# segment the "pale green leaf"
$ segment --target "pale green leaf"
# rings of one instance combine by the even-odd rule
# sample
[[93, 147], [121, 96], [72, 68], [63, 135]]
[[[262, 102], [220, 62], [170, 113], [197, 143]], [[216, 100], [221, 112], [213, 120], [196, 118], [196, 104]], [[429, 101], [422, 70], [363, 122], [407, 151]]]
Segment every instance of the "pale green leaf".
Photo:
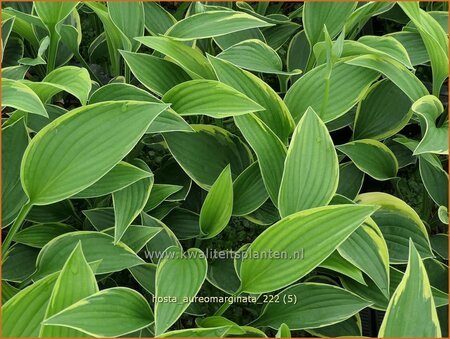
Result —
[[[114, 235], [115, 243], [120, 241], [126, 230], [141, 212], [144, 208], [147, 201], [150, 195], [150, 193], [154, 180], [153, 176], [150, 176], [137, 181], [134, 183], [112, 193], [115, 218], [115, 230]], [[138, 167], [145, 171], [151, 173], [150, 169], [142, 160], [138, 159], [135, 162]]]
[[172, 109], [182, 116], [193, 115], [206, 115], [215, 118], [222, 118], [240, 115], [252, 112], [265, 110], [264, 108], [243, 94], [231, 87], [220, 82], [212, 80], [191, 80], [178, 85], [174, 87], [164, 94], [162, 100], [167, 103], [171, 104]]
[[409, 70], [401, 63], [393, 59], [385, 58], [375, 55], [362, 55], [345, 62], [346, 64], [358, 66], [376, 71], [382, 73], [401, 89], [412, 101], [416, 101], [423, 96], [428, 95], [428, 91], [421, 81], [417, 77], [416, 75]]
[[[24, 189], [30, 199], [30, 204], [44, 205], [63, 200], [81, 191], [96, 182], [117, 164], [134, 146], [147, 129], [150, 124], [160, 112], [168, 107], [164, 104], [119, 101], [117, 102], [108, 102], [90, 105], [75, 109], [55, 120], [42, 129], [32, 140], [24, 154], [21, 169], [21, 178]], [[106, 154], [109, 156], [99, 159], [98, 154]]]
[[255, 115], [265, 123], [280, 139], [285, 144], [294, 127], [294, 122], [288, 109], [277, 93], [267, 84], [258, 77], [251, 73], [240, 69], [230, 63], [208, 55], [210, 61], [213, 66], [219, 80], [220, 81], [232, 87], [245, 95], [263, 107], [266, 111], [256, 112]]
[[278, 200], [278, 205], [281, 217], [284, 217], [297, 212], [315, 207], [324, 206], [329, 203], [336, 191], [338, 185], [339, 175], [339, 165], [337, 156], [332, 139], [325, 125], [312, 109], [308, 109], [299, 122], [293, 134], [284, 165], [283, 177], [281, 183]]
[[74, 195], [74, 198], [87, 198], [98, 197], [121, 190], [142, 179], [153, 176], [150, 172], [122, 161], [120, 162], [95, 183], [84, 190]]
[[19, 81], [3, 78], [2, 81], [2, 107], [10, 107], [27, 112], [49, 117], [44, 106], [38, 95], [27, 86]]
[[44, 325], [58, 325], [82, 331], [90, 336], [101, 337], [113, 337], [122, 336], [126, 334], [149, 326], [153, 321], [153, 314], [149, 305], [143, 296], [137, 292], [131, 289], [123, 287], [116, 287], [101, 291], [89, 296], [66, 308], [44, 321]]
[[379, 337], [441, 337], [441, 331], [429, 280], [420, 256], [411, 240], [409, 242], [409, 254], [408, 265], [402, 280], [391, 298], [378, 334]]
[[165, 33], [166, 35], [179, 40], [193, 40], [214, 37], [228, 34], [243, 30], [254, 28], [271, 26], [271, 24], [248, 14], [241, 12], [227, 10], [225, 11], [208, 11], [190, 16], [176, 23]]
[[214, 183], [208, 193], [201, 208], [199, 221], [201, 230], [205, 238], [212, 238], [221, 232], [227, 225], [231, 217], [233, 206], [233, 186], [230, 167], [228, 164], [223, 170]]
[[[372, 206], [339, 205], [322, 207], [299, 212], [283, 219], [267, 229], [255, 239], [248, 249], [251, 253], [267, 251], [286, 253], [287, 259], [279, 260], [250, 256], [242, 261], [240, 272], [240, 277], [242, 282], [241, 291], [256, 293], [270, 292], [286, 286], [304, 276], [320, 264], [325, 259], [358, 228], [360, 224], [377, 209]], [[303, 252], [307, 254], [300, 261], [297, 256]], [[318, 242], [322, 245], [317, 247]]]
[[213, 70], [206, 57], [197, 49], [187, 46], [183, 42], [160, 36], [156, 37], [144, 36], [135, 39], [144, 45], [164, 54], [171, 59], [189, 73], [192, 77], [197, 78], [213, 79], [215, 78]]
[[333, 67], [328, 81], [326, 77], [328, 70], [326, 65], [322, 65], [315, 68], [304, 75], [292, 85], [286, 94], [284, 101], [292, 114], [294, 119], [297, 123], [310, 105], [324, 122], [329, 122], [343, 115], [362, 99], [370, 85], [374, 81], [379, 77], [378, 72], [368, 69], [352, 66], [342, 62], [337, 62]]
[[160, 96], [164, 95], [168, 90], [177, 85], [185, 82], [191, 80], [191, 78], [181, 67], [174, 63], [167, 60], [156, 57], [156, 56], [139, 53], [135, 53], [124, 51], [119, 51], [130, 69], [137, 79], [149, 90]]
[[[207, 270], [207, 262], [203, 253], [198, 249], [192, 248], [185, 254], [177, 247], [171, 247], [165, 253], [165, 257], [159, 262], [156, 273], [156, 298], [174, 297], [177, 302], [156, 302], [155, 307], [155, 335], [159, 336], [167, 330], [181, 315], [187, 308], [191, 302], [189, 298], [195, 297], [202, 285], [205, 279]], [[166, 284], [169, 280], [172, 284]]]
[[[86, 259], [83, 254], [81, 243], [78, 244], [68, 258], [60, 273], [53, 289], [45, 316], [46, 319], [61, 311], [67, 307], [99, 291], [94, 274]], [[84, 333], [68, 328], [56, 326], [41, 326], [39, 337], [87, 337]]]
[[81, 243], [85, 257], [88, 262], [101, 261], [96, 271], [98, 274], [114, 272], [143, 263], [143, 260], [136, 255], [132, 250], [122, 243], [113, 244], [114, 238], [104, 233], [89, 231], [79, 231], [65, 234], [55, 238], [44, 246], [39, 255], [36, 262], [37, 270], [37, 276], [40, 277], [50, 274], [61, 269], [72, 251], [79, 242]]
[[414, 103], [412, 107], [412, 111], [417, 114], [421, 121], [421, 124], [423, 137], [419, 144], [414, 151], [414, 154], [432, 153], [443, 154], [448, 154], [448, 118], [442, 126], [439, 127], [435, 124], [438, 118], [444, 110], [442, 103], [437, 97], [430, 95], [421, 98]]
[[226, 49], [216, 56], [223, 60], [225, 60], [237, 66], [251, 71], [285, 75], [295, 75], [301, 73], [301, 71], [297, 70], [290, 72], [283, 71], [283, 65], [280, 57], [275, 50], [260, 40], [256, 39], [249, 39], [236, 44]]
[[77, 230], [69, 225], [61, 223], [43, 223], [41, 224], [35, 224], [20, 231], [16, 233], [13, 239], [15, 242], [27, 245], [32, 247], [41, 248], [47, 244], [51, 240], [63, 234]]

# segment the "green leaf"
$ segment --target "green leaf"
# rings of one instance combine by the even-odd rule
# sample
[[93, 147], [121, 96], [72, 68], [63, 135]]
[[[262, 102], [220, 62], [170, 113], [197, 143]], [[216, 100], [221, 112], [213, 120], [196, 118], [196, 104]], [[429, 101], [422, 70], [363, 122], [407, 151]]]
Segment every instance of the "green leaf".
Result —
[[271, 26], [271, 24], [248, 14], [234, 11], [227, 10], [225, 11], [210, 11], [196, 14], [188, 17], [176, 23], [165, 33], [166, 35], [179, 40], [191, 40], [207, 38], [224, 35], [243, 30], [254, 28]]
[[278, 338], [291, 338], [291, 332], [287, 324], [283, 323], [282, 323], [279, 328], [275, 337]]
[[440, 206], [448, 206], [448, 173], [442, 168], [442, 164], [437, 156], [430, 154], [425, 154], [419, 157], [419, 169], [421, 178], [424, 185], [428, 193], [435, 203]]
[[75, 195], [74, 198], [85, 198], [100, 197], [120, 190], [131, 185], [132, 184], [145, 178], [152, 177], [152, 173], [128, 163], [121, 161], [100, 179], [92, 185]]
[[123, 47], [123, 42], [130, 43], [130, 42], [125, 40], [123, 34], [117, 27], [112, 20], [108, 12], [108, 8], [104, 4], [100, 3], [90, 2], [85, 5], [96, 14], [101, 21], [103, 25], [106, 38], [107, 47], [113, 75], [118, 76], [120, 73], [120, 56], [119, 49]]
[[259, 208], [268, 198], [268, 194], [265, 188], [264, 182], [262, 178], [258, 163], [256, 161], [240, 174], [233, 183], [233, 210], [232, 214], [235, 216], [241, 216], [249, 214]]
[[249, 39], [236, 44], [224, 50], [224, 51], [217, 55], [218, 58], [225, 60], [237, 66], [251, 71], [276, 74], [291, 75], [300, 74], [301, 70], [296, 70], [292, 72], [284, 72], [281, 58], [276, 51], [259, 39]]
[[77, 5], [79, 2], [69, 2], [65, 3], [59, 2], [52, 2], [50, 3], [44, 2], [42, 3], [34, 3], [33, 6], [37, 14], [44, 24], [48, 27], [50, 31], [53, 30], [56, 25], [67, 17]]
[[440, 90], [443, 83], [448, 76], [448, 35], [431, 15], [420, 8], [418, 3], [400, 4], [399, 5], [415, 25], [425, 45], [430, 58], [433, 78], [433, 94], [437, 96], [440, 94]]
[[149, 263], [146, 263], [129, 268], [130, 272], [134, 278], [145, 290], [155, 296], [155, 283], [156, 271], [157, 265]]
[[323, 36], [323, 27], [325, 25], [332, 39], [338, 35], [344, 26], [346, 20], [354, 10], [357, 4], [353, 3], [314, 3], [305, 3], [303, 10], [303, 20], [306, 34], [310, 43], [311, 47], [321, 40]]
[[408, 123], [412, 116], [411, 101], [395, 84], [388, 80], [383, 80], [374, 84], [370, 89], [366, 97], [359, 103], [356, 115], [354, 129], [354, 139], [385, 139], [397, 133]]
[[3, 58], [3, 54], [6, 44], [7, 46], [8, 39], [10, 35], [15, 21], [15, 16], [8, 18], [5, 20], [3, 20], [1, 25], [2, 27], [2, 34], [1, 38], [2, 44], [2, 60]]
[[[101, 87], [90, 96], [89, 102], [90, 104], [107, 101], [128, 100], [137, 101], [154, 102], [163, 103], [160, 100], [148, 92], [132, 85], [121, 83], [111, 83]], [[185, 120], [172, 110], [168, 109], [158, 115], [147, 130], [146, 133], [156, 133], [170, 131], [192, 131], [192, 130]]]
[[[261, 326], [268, 326], [275, 329], [285, 323], [290, 329], [295, 330], [310, 328], [319, 328], [343, 321], [367, 307], [371, 305], [369, 302], [350, 292], [341, 288], [330, 285], [315, 283], [301, 283], [290, 287], [277, 294], [276, 298], [282, 302], [276, 303], [269, 303], [264, 309], [261, 315], [252, 325]], [[316, 307], [320, 304], [320, 308]]]
[[388, 246], [390, 263], [398, 264], [407, 262], [408, 254], [408, 243], [410, 238], [412, 239], [419, 252], [423, 258], [433, 257], [426, 228], [419, 216], [412, 208], [403, 201], [389, 194], [379, 192], [363, 193], [356, 198], [356, 202], [363, 204], [373, 204], [381, 207], [373, 214], [372, 218], [379, 227]]
[[348, 40], [344, 41], [341, 57], [348, 57], [352, 56], [355, 57], [368, 54], [370, 55], [374, 55], [387, 60], [393, 59], [409, 69], [413, 69], [408, 53], [404, 46], [394, 38], [390, 36], [376, 36], [366, 35], [368, 36], [363, 36], [357, 41]]
[[[404, 275], [403, 272], [391, 266], [389, 271], [390, 283], [389, 289], [390, 295], [386, 296], [382, 294], [375, 284], [367, 278], [365, 286], [345, 277], [341, 277], [341, 282], [345, 288], [352, 291], [365, 299], [373, 302], [372, 309], [384, 311], [387, 309], [389, 301], [398, 286]], [[448, 305], [448, 295], [440, 290], [432, 286], [431, 288], [436, 307], [440, 307]]]
[[194, 115], [206, 115], [215, 118], [222, 118], [244, 114], [252, 112], [265, 110], [264, 108], [243, 94], [237, 91], [231, 87], [217, 81], [209, 80], [191, 80], [178, 85], [174, 87], [164, 94], [162, 100], [167, 103], [171, 103], [171, 107], [179, 114], [183, 116]]
[[[300, 26], [293, 22], [287, 22], [273, 26], [265, 28], [263, 31], [264, 37], [268, 45], [275, 50], [280, 49], [290, 38], [293, 35], [298, 31]], [[286, 16], [280, 16], [284, 18]]]
[[188, 338], [211, 338], [215, 337], [220, 338], [225, 337], [231, 328], [231, 326], [220, 326], [222, 327], [204, 328], [194, 328], [178, 330], [167, 332], [159, 336], [161, 338], [181, 338], [179, 337]]
[[232, 214], [233, 204], [233, 186], [230, 167], [228, 164], [215, 181], [207, 195], [201, 209], [199, 223], [200, 221], [200, 228], [205, 238], [212, 238], [218, 234], [227, 226]]
[[[432, 297], [431, 288], [427, 273], [420, 257], [411, 239], [409, 243], [410, 248], [409, 253], [408, 265], [403, 278], [390, 300], [388, 307], [379, 331], [379, 337], [406, 337], [410, 336], [429, 337], [441, 337], [441, 332], [434, 301]], [[414, 309], [417, 312], [409, 312]]]
[[165, 33], [171, 26], [177, 22], [175, 18], [159, 4], [155, 2], [143, 2], [145, 17], [145, 28], [153, 35], [161, 35]]
[[358, 282], [362, 284], [366, 284], [365, 283], [361, 270], [340, 255], [339, 252], [335, 251], [326, 259], [319, 265], [320, 268], [324, 268], [341, 274], [345, 275]]
[[384, 75], [400, 88], [412, 101], [416, 101], [423, 96], [428, 95], [428, 91], [421, 81], [416, 76], [416, 75], [409, 70], [402, 64], [394, 59], [386, 58], [375, 55], [362, 55], [345, 62], [346, 64], [358, 66], [380, 72]]
[[101, 291], [89, 296], [66, 308], [44, 321], [44, 325], [57, 325], [75, 329], [84, 332], [90, 336], [103, 337], [113, 337], [122, 336], [126, 334], [149, 326], [153, 321], [153, 314], [149, 305], [143, 296], [137, 292], [131, 289], [123, 287], [116, 287]]
[[134, 37], [141, 36], [144, 34], [144, 23], [145, 19], [143, 3], [141, 2], [112, 2], [108, 4], [108, 10], [110, 17], [112, 21], [123, 34], [128, 38], [130, 43], [133, 50], [137, 50], [140, 44], [133, 40]]
[[[304, 276], [316, 267], [324, 260], [343, 242], [348, 238], [351, 233], [357, 229], [362, 222], [377, 209], [371, 206], [341, 205], [321, 207], [299, 212], [283, 219], [267, 229], [253, 241], [248, 250], [253, 255], [241, 261], [240, 276], [242, 283], [241, 290], [246, 292], [257, 293], [269, 292], [286, 286]], [[282, 253], [287, 259], [281, 260], [262, 258], [252, 256], [257, 252], [269, 251]], [[303, 252], [308, 254], [299, 261], [298, 255]], [[318, 248], [318, 243], [322, 245]]]
[[[159, 336], [167, 330], [181, 315], [187, 308], [191, 302], [190, 299], [196, 296], [202, 285], [205, 279], [207, 270], [207, 262], [203, 253], [198, 249], [190, 248], [185, 255], [178, 247], [171, 247], [165, 253], [165, 257], [159, 262], [156, 273], [156, 282], [155, 325], [155, 335]], [[157, 299], [165, 297], [174, 297], [177, 302], [161, 302]], [[173, 283], [167, 284], [168, 280]]]
[[[126, 230], [121, 239], [121, 241], [136, 253], [142, 250], [146, 244], [158, 234], [163, 228], [157, 227], [142, 226], [136, 225], [130, 225]], [[105, 229], [103, 232], [111, 236], [114, 236], [115, 228], [111, 227], [112, 228]]]
[[[75, 109], [55, 120], [42, 129], [32, 140], [24, 154], [21, 170], [22, 185], [29, 198], [31, 204], [44, 205], [63, 200], [79, 192], [93, 184], [102, 177], [118, 163], [135, 145], [157, 115], [168, 106], [154, 103], [126, 102], [117, 101], [90, 105]], [[97, 158], [98, 153], [109, 155], [101, 159]], [[72, 159], [69, 167], [65, 159]], [[106, 118], [111, 124], [104, 124]], [[97, 126], [94, 130], [91, 126]]]
[[35, 271], [35, 265], [36, 259], [39, 253], [38, 249], [20, 244], [15, 244], [9, 249], [3, 257], [2, 264], [2, 279], [6, 281], [15, 282], [21, 283], [30, 278]]
[[419, 144], [414, 151], [414, 155], [426, 153], [448, 154], [448, 120], [441, 126], [439, 127], [435, 124], [438, 118], [444, 110], [442, 103], [437, 97], [430, 95], [421, 98], [415, 102], [412, 107], [412, 110], [420, 119], [423, 137]]
[[150, 48], [154, 49], [170, 58], [194, 78], [215, 79], [214, 73], [211, 66], [208, 62], [207, 58], [198, 50], [190, 47], [180, 41], [176, 41], [167, 37], [151, 37], [148, 36], [144, 37], [140, 37], [135, 39]]
[[[250, 151], [244, 143], [236, 136], [226, 130], [214, 125], [190, 125], [196, 133], [176, 132], [164, 133], [164, 138], [171, 153], [178, 163], [189, 176], [201, 187], [208, 190], [226, 165], [230, 164], [233, 177], [237, 177], [253, 160]], [[204, 164], [209, 164], [206, 168]]]
[[[141, 212], [144, 208], [147, 201], [150, 195], [150, 192], [154, 181], [153, 176], [150, 176], [137, 181], [136, 182], [117, 191], [112, 194], [115, 218], [115, 230], [114, 235], [115, 243], [120, 241], [126, 230]], [[141, 160], [135, 160], [136, 164], [142, 169], [151, 173], [150, 168]]]
[[[294, 119], [297, 123], [310, 105], [324, 122], [329, 122], [343, 115], [362, 99], [365, 95], [371, 83], [376, 80], [379, 76], [378, 72], [368, 69], [352, 66], [342, 62], [334, 64], [328, 81], [326, 78], [328, 73], [327, 65], [321, 65], [308, 72], [292, 85], [286, 94], [284, 101], [292, 114]], [[340, 98], [336, 101], [332, 98]]]
[[387, 244], [377, 224], [373, 220], [369, 220], [364, 223], [344, 242], [338, 247], [338, 251], [342, 256], [369, 276], [385, 296], [389, 296], [389, 257]]
[[394, 3], [382, 2], [367, 2], [356, 8], [350, 15], [345, 22], [345, 26], [344, 30], [348, 36], [354, 36], [362, 29], [364, 25], [372, 16], [376, 16], [388, 11], [395, 5]]
[[406, 31], [401, 31], [399, 32], [395, 32], [388, 35], [391, 36], [395, 39], [401, 43], [406, 50], [410, 59], [412, 66], [428, 63], [429, 59], [428, 53], [425, 46], [419, 33]]
[[[20, 166], [22, 158], [29, 141], [29, 138], [24, 119], [20, 119], [13, 124], [2, 129], [2, 228], [12, 223], [17, 216], [22, 206], [26, 203], [27, 199], [20, 182]], [[4, 84], [5, 79], [2, 80]]]
[[45, 52], [47, 49], [50, 42], [50, 40], [48, 36], [47, 36], [41, 40], [39, 48], [37, 54], [36, 58], [28, 58], [30, 57], [21, 58], [18, 62], [23, 65], [32, 66], [34, 66], [46, 64], [46, 62], [42, 57]]
[[398, 169], [398, 163], [396, 157], [389, 148], [380, 142], [372, 139], [362, 139], [355, 141], [342, 145], [336, 146], [337, 149], [347, 155], [360, 170], [377, 180], [386, 180], [394, 178], [396, 176]]
[[104, 208], [96, 208], [82, 211], [87, 218], [87, 219], [94, 228], [99, 231], [102, 231], [113, 226], [115, 224], [114, 209], [111, 207]]
[[19, 80], [23, 80], [29, 68], [28, 66], [18, 65], [19, 66], [3, 67], [2, 70], [2, 75], [3, 79]]
[[219, 80], [220, 81], [232, 87], [245, 95], [266, 109], [263, 111], [254, 113], [261, 120], [279, 137], [282, 142], [286, 143], [289, 136], [294, 128], [294, 122], [288, 109], [277, 93], [267, 84], [258, 77], [249, 72], [240, 69], [230, 63], [208, 55], [210, 61], [213, 66]]
[[293, 134], [284, 165], [283, 177], [281, 183], [278, 200], [278, 204], [281, 218], [297, 212], [311, 208], [328, 205], [336, 191], [338, 185], [339, 171], [339, 163], [332, 139], [325, 125], [312, 109], [308, 109], [299, 122]]
[[154, 184], [149, 197], [144, 208], [144, 211], [147, 212], [157, 207], [168, 198], [175, 193], [180, 191], [183, 187], [178, 185], [160, 184]]
[[338, 336], [362, 336], [361, 319], [358, 313], [357, 315], [351, 317], [344, 321], [331, 325], [319, 328], [313, 329], [306, 329], [306, 333], [307, 332], [315, 336], [322, 337], [330, 337], [335, 335]]
[[181, 67], [174, 63], [154, 56], [145, 54], [120, 51], [121, 54], [128, 66], [137, 79], [149, 90], [160, 96], [164, 95], [169, 90], [175, 86], [190, 80], [191, 78]]
[[[82, 252], [81, 243], [78, 243], [64, 265], [60, 273], [53, 289], [45, 316], [46, 319], [54, 315], [69, 306], [99, 291], [95, 277], [93, 272]], [[47, 326], [43, 325], [40, 330], [39, 337], [85, 337], [85, 334], [69, 328], [54, 326]]]
[[358, 194], [362, 187], [364, 180], [364, 172], [360, 171], [352, 162], [346, 162], [339, 165], [339, 181], [336, 193], [344, 196], [349, 199], [353, 200]]
[[153, 238], [147, 243], [146, 247], [148, 255], [147, 258], [149, 258], [152, 262], [157, 263], [166, 249], [172, 246], [175, 246], [181, 248], [181, 244], [173, 232], [164, 223], [157, 219], [153, 217], [148, 215], [143, 212], [141, 216], [143, 226], [158, 227], [163, 229]]
[[42, 102], [35, 92], [31, 90], [28, 86], [18, 81], [4, 78], [2, 81], [2, 107], [11, 107], [15, 109], [48, 117], [46, 110]]
[[254, 114], [234, 117], [235, 122], [238, 127], [245, 138], [257, 155], [262, 177], [270, 198], [275, 205], [278, 203], [278, 194], [283, 174], [284, 163], [287, 151], [285, 146], [275, 134]]
[[200, 215], [196, 213], [186, 209], [177, 207], [169, 212], [167, 216], [165, 216], [163, 220], [171, 230], [172, 230], [179, 240], [192, 239], [190, 238], [200, 237], [201, 233], [199, 222]]
[[27, 245], [32, 247], [41, 248], [45, 246], [48, 242], [57, 237], [63, 234], [77, 230], [71, 226], [61, 223], [44, 223], [42, 224], [35, 224], [20, 231], [16, 233], [13, 239], [15, 242]]
[[[64, 66], [56, 69], [47, 75], [42, 81], [43, 83], [47, 83], [56, 89], [52, 96], [58, 92], [65, 91], [71, 94], [80, 100], [81, 104], [85, 105], [88, 99], [89, 94], [91, 90], [91, 80], [88, 72], [85, 68], [81, 68], [72, 66]], [[43, 98], [44, 103], [50, 98]]]
[[54, 239], [45, 245], [39, 254], [36, 262], [37, 270], [37, 276], [40, 277], [53, 273], [61, 269], [75, 246], [80, 242], [83, 248], [83, 252], [88, 262], [101, 261], [96, 271], [99, 274], [114, 272], [143, 263], [143, 260], [138, 257], [134, 252], [123, 243], [113, 244], [114, 238], [104, 233], [89, 231], [78, 231], [65, 234]]
[[207, 280], [214, 286], [228, 294], [233, 295], [239, 288], [240, 284], [240, 280], [235, 269], [234, 262], [233, 258], [217, 259], [211, 260], [208, 264], [208, 269]]
[[431, 236], [430, 238], [433, 249], [438, 255], [444, 259], [448, 257], [448, 234], [447, 234], [439, 233], [441, 234], [436, 234]]
[[7, 337], [38, 337], [42, 321], [44, 320], [45, 315], [55, 283], [59, 274], [52, 274], [36, 282], [20, 291], [2, 306], [2, 336]]

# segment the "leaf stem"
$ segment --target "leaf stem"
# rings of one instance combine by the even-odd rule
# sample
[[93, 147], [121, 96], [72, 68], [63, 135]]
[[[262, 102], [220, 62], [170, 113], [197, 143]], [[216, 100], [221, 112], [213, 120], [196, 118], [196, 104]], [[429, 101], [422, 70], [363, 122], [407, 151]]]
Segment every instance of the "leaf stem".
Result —
[[3, 260], [5, 257], [8, 249], [12, 241], [12, 240], [22, 224], [30, 210], [33, 205], [30, 201], [23, 206], [22, 207], [18, 215], [10, 229], [2, 244], [2, 254]]
[[[214, 316], [220, 316], [233, 304], [229, 302], [225, 302], [214, 314]], [[236, 297], [243, 293], [242, 292], [241, 286], [232, 296], [232, 297]]]
[[55, 29], [53, 28], [50, 32], [50, 42], [48, 50], [47, 70], [47, 74], [54, 70], [56, 63], [57, 52], [59, 41], [59, 37], [57, 34]]

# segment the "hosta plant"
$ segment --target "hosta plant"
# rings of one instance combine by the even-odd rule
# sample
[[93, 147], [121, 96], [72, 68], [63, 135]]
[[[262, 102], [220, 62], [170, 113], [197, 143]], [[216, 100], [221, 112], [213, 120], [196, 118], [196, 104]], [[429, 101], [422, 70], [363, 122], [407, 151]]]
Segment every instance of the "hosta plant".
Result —
[[448, 6], [446, 2], [174, 2], [2, 2], [2, 337], [333, 337], [337, 336], [430, 337], [448, 336], [448, 86]]

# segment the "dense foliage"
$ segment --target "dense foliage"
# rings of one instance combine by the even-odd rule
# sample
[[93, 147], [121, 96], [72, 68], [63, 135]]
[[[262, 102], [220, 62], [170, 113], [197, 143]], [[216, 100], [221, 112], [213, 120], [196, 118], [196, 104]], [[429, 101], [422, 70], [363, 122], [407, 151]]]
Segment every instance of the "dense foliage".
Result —
[[171, 3], [139, 2], [3, 2], [2, 15], [2, 337], [245, 337], [336, 336], [431, 337], [448, 336], [448, 85], [448, 3], [386, 2], [265, 2]]

